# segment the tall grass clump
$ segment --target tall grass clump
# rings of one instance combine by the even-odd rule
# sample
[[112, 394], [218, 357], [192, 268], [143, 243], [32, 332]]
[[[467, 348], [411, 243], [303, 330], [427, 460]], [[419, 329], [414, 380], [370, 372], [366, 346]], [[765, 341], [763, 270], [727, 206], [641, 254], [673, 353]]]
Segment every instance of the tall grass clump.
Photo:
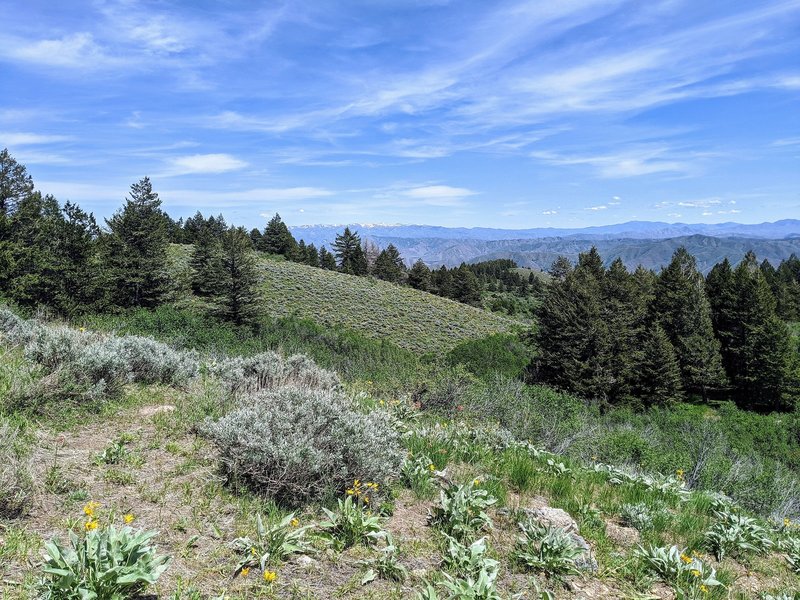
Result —
[[383, 411], [364, 413], [347, 397], [339, 392], [290, 386], [248, 397], [244, 405], [214, 422], [209, 420], [202, 429], [219, 449], [222, 466], [232, 482], [248, 486], [275, 499], [279, 503], [290, 506], [344, 491], [356, 479], [383, 484], [396, 473], [402, 460], [398, 435], [392, 427], [387, 413]]
[[34, 483], [31, 468], [31, 460], [29, 452], [20, 429], [7, 419], [0, 417], [0, 517], [8, 518], [19, 516], [27, 511], [33, 491]]

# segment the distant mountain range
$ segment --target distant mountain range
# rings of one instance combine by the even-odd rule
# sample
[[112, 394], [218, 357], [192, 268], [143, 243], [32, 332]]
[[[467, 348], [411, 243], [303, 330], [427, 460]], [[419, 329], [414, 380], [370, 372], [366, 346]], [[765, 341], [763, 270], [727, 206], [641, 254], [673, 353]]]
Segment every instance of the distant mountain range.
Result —
[[[579, 253], [596, 246], [608, 264], [619, 256], [630, 269], [641, 264], [649, 268], [658, 269], [666, 264], [677, 247], [683, 245], [697, 258], [699, 267], [705, 272], [726, 256], [735, 264], [750, 250], [776, 264], [793, 253], [800, 255], [800, 220], [788, 219], [771, 223], [751, 224], [728, 223], [714, 224], [692, 224], [634, 221], [621, 224], [574, 229], [541, 228], [521, 230], [481, 228], [451, 228], [421, 225], [374, 225], [352, 224], [347, 226], [359, 231], [362, 237], [374, 241], [380, 248], [394, 243], [409, 264], [421, 258], [429, 266], [456, 266], [462, 262], [475, 262], [497, 258], [512, 258], [521, 266], [546, 270], [559, 255], [575, 259]], [[335, 237], [346, 226], [313, 225], [291, 227], [294, 236], [316, 245], [330, 247]]]

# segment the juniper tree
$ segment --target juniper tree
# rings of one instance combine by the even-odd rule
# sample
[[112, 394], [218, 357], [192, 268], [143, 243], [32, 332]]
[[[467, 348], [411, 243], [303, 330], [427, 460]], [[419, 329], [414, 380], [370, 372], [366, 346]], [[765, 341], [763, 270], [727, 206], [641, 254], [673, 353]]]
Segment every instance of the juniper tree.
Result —
[[481, 297], [481, 286], [475, 274], [463, 262], [461, 266], [453, 271], [452, 282], [452, 292], [451, 297], [456, 300], [463, 303], [475, 306], [480, 305]]
[[242, 229], [232, 226], [220, 237], [220, 247], [215, 259], [209, 266], [210, 271], [206, 274], [212, 281], [212, 300], [215, 314], [222, 319], [238, 325], [252, 324], [257, 320], [259, 312], [258, 276], [256, 261], [251, 241], [247, 233]]
[[103, 264], [105, 269], [106, 289], [112, 304], [123, 307], [154, 307], [161, 303], [168, 289], [167, 264], [167, 252], [168, 242], [166, 220], [158, 194], [153, 191], [150, 179], [146, 177], [131, 186], [131, 190], [124, 206], [106, 221], [110, 233], [103, 238]]

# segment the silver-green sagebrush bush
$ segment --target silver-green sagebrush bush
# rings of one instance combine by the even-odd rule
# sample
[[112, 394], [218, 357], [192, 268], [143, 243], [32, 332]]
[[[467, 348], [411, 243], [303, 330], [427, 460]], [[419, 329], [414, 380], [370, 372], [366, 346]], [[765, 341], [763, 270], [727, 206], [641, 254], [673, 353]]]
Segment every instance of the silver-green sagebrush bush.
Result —
[[356, 479], [382, 484], [395, 475], [402, 460], [398, 436], [391, 426], [386, 411], [361, 412], [344, 394], [333, 391], [306, 389], [291, 386], [247, 397], [246, 405], [231, 412], [215, 422], [207, 422], [202, 429], [218, 448], [223, 467], [233, 482], [244, 484], [275, 499], [279, 503], [292, 506], [333, 493], [342, 493]]
[[248, 357], [230, 357], [209, 365], [209, 372], [220, 379], [233, 394], [250, 394], [271, 390], [289, 385], [300, 387], [327, 390], [337, 390], [341, 384], [337, 374], [320, 367], [311, 359], [303, 355], [293, 355], [286, 359], [273, 352], [264, 352]]
[[118, 529], [112, 526], [105, 529], [95, 529], [88, 532], [82, 537], [70, 532], [68, 545], [63, 546], [57, 540], [46, 542], [44, 548], [44, 563], [42, 569], [42, 597], [48, 600], [120, 600], [135, 597], [147, 586], [155, 583], [168, 566], [171, 557], [157, 554], [154, 546], [149, 543], [157, 532], [136, 530], [126, 526]]
[[25, 513], [33, 492], [33, 480], [31, 468], [31, 459], [21, 435], [20, 429], [0, 416], [0, 517], [15, 517]]

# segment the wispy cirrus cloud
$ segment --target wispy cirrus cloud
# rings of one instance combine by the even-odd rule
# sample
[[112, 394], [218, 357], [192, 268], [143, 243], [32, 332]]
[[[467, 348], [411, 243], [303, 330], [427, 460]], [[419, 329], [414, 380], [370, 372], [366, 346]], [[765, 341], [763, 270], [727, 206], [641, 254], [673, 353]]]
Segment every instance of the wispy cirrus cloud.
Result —
[[168, 160], [168, 170], [161, 176], [173, 176], [199, 174], [217, 174], [240, 170], [248, 166], [247, 162], [236, 158], [228, 154], [195, 154], [185, 156], [175, 157]]

